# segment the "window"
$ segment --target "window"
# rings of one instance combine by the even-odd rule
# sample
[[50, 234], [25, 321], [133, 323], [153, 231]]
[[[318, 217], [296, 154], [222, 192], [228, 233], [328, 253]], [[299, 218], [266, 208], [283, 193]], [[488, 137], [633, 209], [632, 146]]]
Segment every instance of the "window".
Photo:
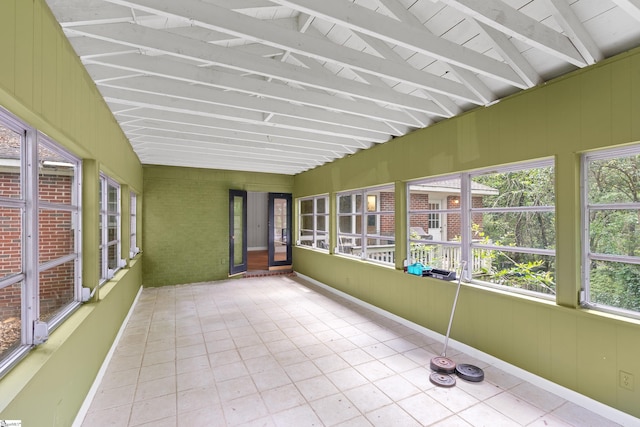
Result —
[[140, 252], [137, 242], [137, 195], [131, 191], [130, 198], [130, 259]]
[[338, 245], [335, 252], [381, 263], [394, 265], [395, 261], [395, 190], [393, 185], [368, 189], [339, 193], [337, 199]]
[[[469, 189], [471, 198], [470, 251], [468, 262], [473, 278], [505, 287], [549, 295], [555, 295], [555, 176], [552, 160], [506, 168], [499, 168], [495, 171], [476, 173], [469, 175], [471, 180]], [[480, 191], [485, 193], [479, 198]], [[479, 195], [474, 197], [474, 192]]]
[[461, 220], [461, 179], [460, 175], [430, 179], [410, 183], [408, 187], [408, 194], [409, 260], [413, 263], [418, 262], [434, 268], [449, 270], [456, 270], [461, 260], [461, 235], [463, 230]]
[[121, 230], [120, 223], [121, 219], [120, 208], [120, 185], [105, 175], [101, 175], [100, 180], [99, 196], [100, 206], [100, 216], [99, 220], [101, 241], [100, 248], [100, 259], [101, 283], [102, 283], [112, 278], [117, 270], [124, 265], [124, 260], [121, 261]]
[[552, 160], [536, 162], [423, 180], [409, 183], [408, 190], [409, 263], [420, 262], [430, 267], [457, 272], [462, 261], [467, 262], [466, 274], [477, 283], [530, 293], [540, 296], [555, 294], [555, 223], [554, 170]]
[[45, 341], [49, 332], [60, 324], [64, 318], [80, 304], [80, 191], [80, 161], [52, 141], [7, 113], [0, 110], [0, 259], [0, 322], [3, 326], [0, 330], [0, 375], [27, 352], [31, 346]]
[[640, 313], [640, 146], [637, 145], [629, 148], [590, 153], [583, 156], [582, 162], [583, 204], [583, 268], [584, 284], [583, 303], [589, 306], [639, 317]]
[[329, 223], [328, 219], [329, 213], [329, 200], [327, 195], [299, 199], [298, 203], [299, 221], [299, 232], [297, 242], [298, 245], [327, 250], [328, 252], [329, 244]]

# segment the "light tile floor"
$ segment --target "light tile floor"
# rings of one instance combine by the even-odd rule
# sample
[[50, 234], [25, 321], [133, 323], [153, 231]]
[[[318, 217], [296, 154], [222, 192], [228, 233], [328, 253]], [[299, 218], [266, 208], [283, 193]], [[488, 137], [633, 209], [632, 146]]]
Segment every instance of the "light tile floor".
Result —
[[86, 427], [117, 426], [293, 426], [440, 426], [616, 426], [611, 421], [464, 354], [449, 351], [448, 355], [460, 363], [471, 363], [484, 368], [485, 380], [479, 384], [459, 380], [454, 388], [436, 387], [429, 380], [429, 360], [441, 352], [443, 344], [391, 319], [294, 277], [277, 276], [144, 289], [123, 334], [82, 425]]

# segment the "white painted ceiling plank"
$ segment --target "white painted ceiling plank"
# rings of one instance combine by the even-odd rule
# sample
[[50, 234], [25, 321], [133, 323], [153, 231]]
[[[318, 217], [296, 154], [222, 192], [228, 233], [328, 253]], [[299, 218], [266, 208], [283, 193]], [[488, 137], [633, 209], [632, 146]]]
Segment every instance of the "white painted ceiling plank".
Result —
[[640, 22], [640, 0], [611, 0], [621, 8], [628, 14]]
[[[469, 70], [453, 64], [448, 64], [448, 67], [453, 71], [457, 78], [469, 88], [473, 92], [486, 104], [494, 101], [496, 97], [486, 85]], [[383, 7], [387, 9], [389, 13], [393, 15], [402, 23], [419, 29], [431, 37], [432, 34], [425, 26], [421, 24], [418, 18], [406, 9], [396, 0], [377, 0]], [[449, 105], [448, 110], [454, 115], [459, 113], [458, 109], [454, 108]], [[390, 49], [396, 56], [398, 53]], [[444, 99], [439, 102], [446, 102]]]
[[198, 159], [200, 158], [181, 160], [176, 160], [175, 156], [153, 157], [147, 157], [141, 156], [141, 160], [144, 164], [166, 166], [191, 167], [210, 168], [237, 171], [257, 172], [264, 173], [276, 173], [293, 175], [308, 169], [292, 168], [285, 168], [281, 166], [274, 166], [261, 162], [230, 162], [216, 161], [216, 159]]
[[175, 153], [176, 156], [183, 158], [193, 156], [216, 156], [218, 162], [225, 159], [240, 161], [261, 160], [269, 163], [273, 165], [301, 165], [307, 167], [316, 166], [322, 163], [323, 158], [306, 157], [283, 157], [277, 152], [257, 152], [249, 150], [239, 150], [230, 145], [225, 148], [220, 148], [211, 146], [207, 147], [195, 144], [185, 141], [175, 141], [177, 143], [153, 141], [142, 141], [137, 144], [143, 151], [146, 150], [152, 155], [156, 155], [162, 151]]
[[583, 25], [577, 17], [567, 2], [567, 0], [546, 0], [550, 9], [554, 11], [554, 17], [559, 24], [581, 54], [588, 64], [593, 64], [603, 59], [603, 54]]
[[[290, 30], [229, 10], [194, 0], [183, 0], [179, 3], [166, 0], [106, 0], [114, 3], [136, 8], [170, 17], [181, 18], [188, 22], [204, 27], [243, 37], [304, 55], [330, 61], [348, 67], [407, 83], [424, 89], [428, 89], [473, 102], [474, 98], [463, 85], [420, 71], [406, 65], [401, 65], [338, 45], [327, 40]], [[451, 43], [450, 49], [461, 49], [458, 45]]]
[[248, 123], [222, 119], [212, 120], [208, 117], [182, 112], [172, 112], [149, 108], [141, 108], [134, 111], [131, 111], [117, 117], [121, 122], [123, 117], [149, 119], [168, 122], [169, 123], [179, 123], [205, 127], [213, 129], [221, 129], [232, 132], [239, 133], [247, 133], [269, 137], [276, 137], [285, 138], [297, 141], [309, 141], [316, 144], [326, 144], [330, 146], [346, 146], [354, 148], [361, 148], [360, 142], [352, 138], [342, 137], [333, 135], [329, 137], [310, 131], [279, 128], [258, 123]]
[[496, 100], [496, 95], [480, 80], [476, 74], [466, 69], [457, 66], [451, 65], [451, 69], [460, 81], [464, 82], [470, 90], [472, 90], [485, 105], [492, 103]]
[[389, 126], [382, 122], [351, 115], [341, 114], [313, 107], [304, 107], [283, 101], [250, 96], [229, 91], [222, 91], [215, 88], [190, 84], [175, 80], [152, 76], [142, 76], [125, 79], [111, 80], [99, 85], [135, 91], [149, 93], [210, 104], [226, 106], [251, 111], [257, 111], [269, 114], [277, 114], [300, 118], [330, 125], [338, 125], [389, 134], [392, 130]]
[[321, 2], [312, 0], [273, 0], [276, 2], [312, 14], [318, 15], [325, 19], [391, 43], [405, 47], [435, 58], [499, 80], [517, 87], [522, 87], [523, 83], [514, 71], [505, 64], [457, 44], [431, 34], [420, 27], [401, 22], [352, 3], [336, 0], [325, 0]]
[[542, 78], [533, 67], [525, 58], [505, 34], [487, 25], [472, 18], [467, 18], [474, 24], [493, 42], [493, 47], [504, 60], [511, 65], [529, 87], [534, 87], [542, 82]]
[[481, 1], [469, 0], [440, 0], [445, 4], [461, 11], [483, 23], [548, 53], [558, 57], [578, 67], [583, 67], [587, 65], [580, 54], [567, 37], [551, 29], [499, 0], [485, 0]]
[[[178, 129], [189, 129], [188, 125], [175, 126], [175, 130], [170, 124], [162, 123], [149, 123], [149, 120], [143, 120], [131, 125], [132, 129], [126, 132], [127, 136], [131, 138], [146, 136], [158, 136], [162, 134], [177, 132], [181, 132], [185, 135], [196, 135], [207, 138], [212, 141], [222, 140], [225, 141], [238, 141], [251, 147], [268, 147], [275, 150], [285, 150], [294, 153], [299, 153], [303, 154], [308, 153], [328, 157], [335, 157], [338, 151], [356, 152], [354, 148], [345, 146], [335, 147], [328, 144], [319, 144], [308, 141], [294, 140], [289, 140], [285, 138], [267, 137], [264, 135], [260, 135], [244, 133], [236, 133], [234, 134], [229, 131], [211, 129], [211, 132], [204, 132], [200, 131], [194, 132], [182, 131]], [[132, 127], [138, 124], [145, 126], [143, 127]]]
[[206, 68], [198, 67], [173, 61], [166, 56], [153, 57], [135, 54], [131, 55], [114, 56], [85, 61], [88, 64], [99, 64], [120, 69], [132, 71], [225, 89], [286, 101], [347, 113], [378, 120], [386, 120], [404, 124], [410, 126], [416, 126], [420, 124], [405, 114], [394, 110], [382, 108], [372, 104], [345, 100], [314, 91], [296, 89], [286, 85], [214, 71]]
[[[427, 55], [424, 51], [388, 40], [390, 36], [406, 38], [405, 42], [419, 44], [412, 35], [430, 33], [441, 46], [452, 43], [457, 51], [472, 52], [510, 69], [522, 82], [521, 87], [531, 87], [584, 65], [638, 46], [640, 42], [640, 0], [457, 0], [324, 0], [313, 6], [311, 0], [285, 0], [318, 8], [336, 4], [350, 13], [330, 22], [321, 14], [312, 14], [268, 0], [139, 0], [150, 8], [124, 6], [103, 0], [46, 0], [91, 77], [101, 89], [126, 88], [124, 96], [105, 100], [143, 163], [274, 173], [296, 174], [388, 140], [391, 134], [404, 134], [485, 103], [493, 92], [501, 97], [517, 92], [517, 86]], [[424, 88], [424, 75], [466, 91], [462, 97], [451, 96], [450, 87], [441, 87], [437, 93]], [[353, 10], [365, 12], [356, 23], [372, 31], [363, 36], [339, 21], [350, 19]], [[174, 15], [158, 10], [168, 4], [184, 13]], [[203, 12], [225, 8], [225, 15], [211, 17]], [[361, 17], [370, 15], [383, 25], [378, 28]], [[375, 123], [379, 132], [371, 132], [368, 123]], [[153, 98], [142, 98], [143, 90], [150, 92]], [[353, 130], [364, 130], [370, 135], [354, 134]], [[207, 87], [199, 93], [193, 92], [200, 86]], [[163, 83], [135, 84], [156, 80]], [[233, 17], [229, 27], [224, 17]], [[401, 24], [404, 32], [395, 34]], [[385, 23], [395, 24], [390, 31]], [[142, 79], [139, 74], [155, 77]]]
[[207, 141], [200, 140], [196, 137], [184, 135], [175, 137], [149, 137], [138, 139], [135, 147], [175, 149], [191, 152], [207, 152], [220, 155], [225, 155], [247, 159], [251, 158], [268, 160], [274, 162], [280, 161], [292, 164], [298, 164], [307, 165], [311, 163], [316, 165], [321, 164], [327, 161], [328, 157], [315, 155], [307, 153], [293, 153], [285, 151], [259, 147], [248, 147], [236, 142], [230, 143]]
[[[255, 124], [264, 122], [264, 114], [235, 108], [217, 106], [196, 101], [192, 101], [148, 93], [138, 92], [110, 87], [101, 87], [100, 90], [105, 100], [119, 102], [125, 104], [173, 112], [184, 113], [208, 117]], [[329, 124], [320, 124], [312, 121], [289, 118], [278, 122], [280, 127], [313, 132], [320, 134], [345, 137], [360, 138], [370, 141], [379, 142], [384, 142], [390, 138], [381, 133]]]
[[347, 94], [356, 97], [390, 104], [419, 111], [436, 114], [442, 111], [430, 101], [413, 96], [407, 96], [391, 89], [380, 88], [334, 76], [329, 76], [301, 67], [248, 54], [231, 49], [193, 40], [177, 35], [158, 30], [141, 27], [133, 24], [108, 24], [73, 28], [68, 31], [108, 41], [138, 48], [151, 49], [181, 58], [194, 59], [212, 63], [232, 69], [255, 73], [285, 81], [290, 81], [303, 85]]
[[258, 148], [268, 149], [274, 151], [285, 151], [291, 153], [297, 153], [297, 155], [312, 155], [326, 158], [335, 157], [337, 154], [336, 150], [318, 147], [318, 144], [301, 144], [302, 141], [297, 142], [289, 141], [279, 138], [274, 139], [260, 138], [256, 135], [246, 134], [247, 138], [241, 138], [237, 136], [230, 138], [217, 134], [212, 128], [211, 132], [204, 132], [198, 129], [191, 133], [189, 125], [171, 126], [170, 124], [152, 123], [147, 120], [139, 121], [140, 126], [131, 129], [126, 132], [127, 136], [132, 139], [140, 137], [158, 137], [180, 139], [181, 135], [190, 140], [199, 140], [204, 142], [219, 143], [228, 143], [239, 144], [249, 149]]
[[[383, 41], [363, 33], [357, 33], [356, 31], [357, 36], [361, 38], [364, 42], [381, 55], [389, 59], [398, 61], [400, 58], [397, 52], [392, 49]], [[427, 91], [422, 91], [427, 93], [426, 96], [430, 98], [446, 112], [444, 113], [448, 113], [448, 117], [455, 115], [458, 108], [456, 104], [448, 97], [444, 95]], [[386, 85], [378, 79], [377, 85], [378, 84]], [[368, 81], [372, 78], [377, 79], [375, 76], [369, 76]]]

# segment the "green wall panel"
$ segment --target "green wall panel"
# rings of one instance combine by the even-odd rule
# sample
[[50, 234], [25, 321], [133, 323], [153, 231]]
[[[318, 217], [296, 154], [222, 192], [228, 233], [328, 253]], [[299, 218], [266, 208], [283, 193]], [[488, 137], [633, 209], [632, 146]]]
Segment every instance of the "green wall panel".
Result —
[[[476, 109], [456, 117], [296, 176], [294, 184], [294, 198], [329, 192], [332, 198], [340, 191], [549, 157], [556, 160], [557, 297], [555, 301], [543, 301], [463, 284], [451, 336], [486, 353], [640, 418], [640, 386], [640, 322], [582, 309], [578, 306], [581, 268], [580, 197], [579, 159], [581, 152], [640, 141], [640, 48], [535, 88], [517, 94], [489, 107]], [[294, 268], [301, 273], [442, 334], [446, 332], [455, 286], [413, 276], [358, 260], [296, 248], [294, 252]], [[634, 374], [637, 386], [631, 392], [619, 386], [619, 370]]]
[[[43, 0], [1, 0], [0, 5], [0, 48], [3, 60], [0, 70], [0, 105], [84, 160], [85, 170], [83, 192], [83, 267], [84, 286], [95, 287], [98, 279], [97, 255], [98, 251], [97, 179], [99, 171], [104, 171], [122, 184], [136, 190], [142, 199], [142, 168], [139, 160], [65, 37], [58, 23]], [[33, 350], [0, 380], [0, 419], [21, 419], [27, 426], [70, 426], [74, 419], [142, 283], [142, 262], [136, 259], [130, 267], [122, 270], [99, 291], [100, 298], [82, 306], [51, 334], [49, 341]]]
[[14, 1], [5, 1], [2, 5], [2, 13], [0, 13], [0, 50], [3, 56], [3, 66], [0, 67], [0, 87], [12, 94], [14, 90], [15, 68], [14, 64], [16, 63], [15, 53], [16, 48], [15, 43], [15, 29], [16, 25], [15, 14], [15, 5]]
[[44, 344], [39, 346], [0, 381], [0, 419], [21, 419], [24, 426], [55, 426], [66, 427], [71, 426], [122, 323], [125, 318], [140, 287], [142, 267], [140, 262], [136, 262], [131, 268], [118, 274], [119, 280], [106, 286], [101, 292], [104, 296], [100, 302], [85, 304], [68, 320], [52, 333], [48, 341]]
[[143, 216], [144, 220], [142, 246], [145, 258], [144, 279], [145, 286], [159, 286], [224, 279], [228, 277], [229, 266], [228, 195], [229, 189], [265, 192], [275, 192], [292, 193], [293, 177], [286, 175], [251, 173], [176, 167], [144, 166], [144, 199]]

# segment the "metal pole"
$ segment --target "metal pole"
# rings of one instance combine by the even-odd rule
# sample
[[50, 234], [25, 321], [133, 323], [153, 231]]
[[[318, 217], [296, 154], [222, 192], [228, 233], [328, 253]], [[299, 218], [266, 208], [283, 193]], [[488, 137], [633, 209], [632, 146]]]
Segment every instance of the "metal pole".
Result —
[[461, 285], [462, 274], [466, 265], [466, 261], [461, 261], [460, 271], [458, 276], [458, 280], [456, 292], [451, 313], [448, 327], [445, 338], [443, 351], [442, 356], [446, 358], [446, 353], [449, 337], [450, 332], [453, 320], [458, 298], [459, 293]]

